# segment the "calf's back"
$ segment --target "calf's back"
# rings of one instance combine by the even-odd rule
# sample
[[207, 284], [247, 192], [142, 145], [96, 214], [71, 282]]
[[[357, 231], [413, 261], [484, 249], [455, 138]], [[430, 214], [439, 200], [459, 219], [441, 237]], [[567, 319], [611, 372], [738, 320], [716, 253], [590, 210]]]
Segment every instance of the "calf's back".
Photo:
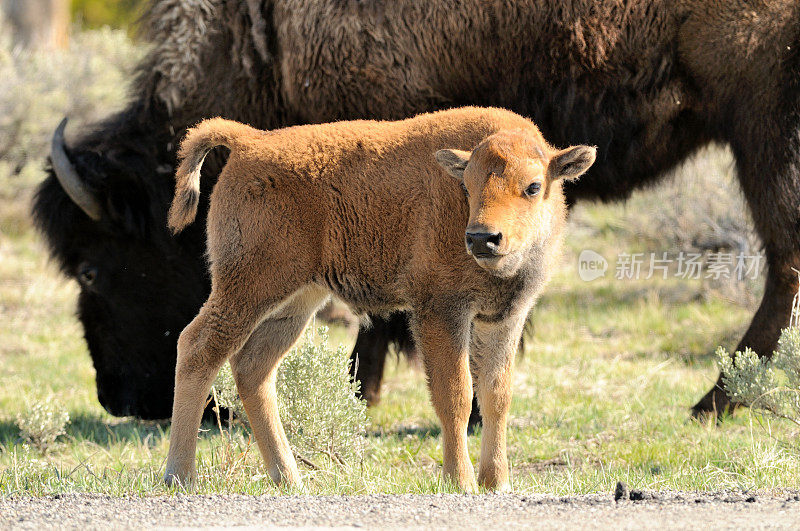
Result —
[[[433, 282], [445, 280], [456, 292], [487, 276], [464, 251], [463, 237], [469, 211], [460, 184], [443, 172], [432, 156], [440, 148], [472, 149], [487, 136], [502, 129], [524, 129], [541, 138], [533, 123], [511, 112], [498, 109], [466, 108], [432, 113], [397, 122], [359, 121], [293, 127], [266, 133], [239, 124], [225, 137], [212, 140], [230, 146], [231, 156], [212, 194], [208, 223], [208, 249], [213, 277], [247, 274], [280, 275], [285, 283], [304, 284], [312, 281], [326, 285], [359, 311], [406, 307], [412, 280], [424, 274]], [[183, 146], [185, 156], [197, 140], [191, 132]], [[221, 120], [211, 121], [206, 129], [220, 131]]]

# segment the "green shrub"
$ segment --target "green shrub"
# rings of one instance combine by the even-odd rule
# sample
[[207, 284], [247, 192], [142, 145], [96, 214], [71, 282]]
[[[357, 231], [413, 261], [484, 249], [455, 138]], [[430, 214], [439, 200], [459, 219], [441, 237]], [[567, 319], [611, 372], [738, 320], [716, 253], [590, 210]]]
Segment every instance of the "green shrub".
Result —
[[[237, 390], [231, 368], [229, 363], [225, 363], [217, 376], [212, 388], [212, 394], [218, 405], [229, 410], [233, 415], [232, 419], [247, 424], [247, 416]], [[219, 419], [223, 421], [228, 419]]]
[[755, 352], [748, 348], [743, 352], [737, 351], [733, 356], [721, 347], [717, 350], [717, 354], [724, 384], [729, 395], [732, 399], [773, 416], [789, 420], [800, 425], [800, 328], [792, 326], [783, 331], [778, 342], [778, 346], [771, 359], [760, 358]]
[[[366, 403], [355, 396], [359, 383], [350, 381], [349, 370], [349, 354], [346, 347], [330, 348], [327, 327], [319, 327], [315, 335], [310, 327], [297, 347], [291, 350], [284, 359], [278, 371], [277, 388], [280, 415], [287, 435], [296, 453], [307, 465], [318, 466], [322, 462], [332, 462], [346, 467], [359, 462], [363, 455], [366, 426]], [[214, 391], [221, 406], [231, 409], [241, 419], [246, 421], [246, 416], [235, 386], [229, 365], [225, 364], [214, 385]]]
[[26, 411], [17, 415], [16, 424], [20, 431], [21, 437], [43, 454], [50, 448], [59, 436], [65, 434], [65, 429], [69, 421], [69, 413], [51, 397], [43, 401], [39, 401], [28, 407]]

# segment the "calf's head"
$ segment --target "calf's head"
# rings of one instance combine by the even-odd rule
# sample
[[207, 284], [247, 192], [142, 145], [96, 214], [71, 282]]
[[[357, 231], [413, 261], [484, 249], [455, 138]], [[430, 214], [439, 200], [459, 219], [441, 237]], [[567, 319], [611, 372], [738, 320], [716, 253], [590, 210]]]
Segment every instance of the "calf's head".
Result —
[[588, 170], [595, 160], [596, 148], [588, 146], [574, 146], [559, 151], [549, 147], [536, 129], [501, 131], [486, 138], [472, 152], [450, 149], [438, 150], [435, 156], [440, 165], [452, 176], [461, 182], [469, 203], [469, 220], [465, 235], [466, 249], [481, 267], [497, 276], [510, 276], [516, 273], [534, 245], [545, 241], [551, 234], [555, 226], [563, 221], [565, 210], [562, 181], [576, 179]]

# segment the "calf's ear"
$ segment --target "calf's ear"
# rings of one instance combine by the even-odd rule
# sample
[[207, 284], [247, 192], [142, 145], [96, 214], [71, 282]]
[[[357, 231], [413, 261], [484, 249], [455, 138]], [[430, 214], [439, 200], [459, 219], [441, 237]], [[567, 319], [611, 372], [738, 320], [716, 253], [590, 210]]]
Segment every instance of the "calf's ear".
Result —
[[550, 160], [548, 168], [548, 172], [551, 179], [558, 179], [575, 180], [585, 173], [589, 169], [596, 159], [596, 148], [591, 146], [579, 145], [561, 150], [555, 153]]
[[459, 180], [463, 180], [463, 175], [469, 161], [471, 153], [466, 151], [447, 149], [437, 150], [435, 154], [435, 158], [442, 168], [450, 175]]

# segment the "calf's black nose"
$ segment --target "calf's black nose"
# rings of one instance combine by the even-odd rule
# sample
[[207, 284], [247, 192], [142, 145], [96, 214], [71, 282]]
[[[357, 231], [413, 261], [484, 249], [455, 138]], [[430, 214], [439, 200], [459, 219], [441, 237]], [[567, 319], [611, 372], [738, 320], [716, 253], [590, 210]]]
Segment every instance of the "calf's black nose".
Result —
[[468, 251], [476, 258], [485, 258], [497, 256], [499, 247], [502, 240], [502, 233], [476, 232], [466, 232], [466, 243]]

